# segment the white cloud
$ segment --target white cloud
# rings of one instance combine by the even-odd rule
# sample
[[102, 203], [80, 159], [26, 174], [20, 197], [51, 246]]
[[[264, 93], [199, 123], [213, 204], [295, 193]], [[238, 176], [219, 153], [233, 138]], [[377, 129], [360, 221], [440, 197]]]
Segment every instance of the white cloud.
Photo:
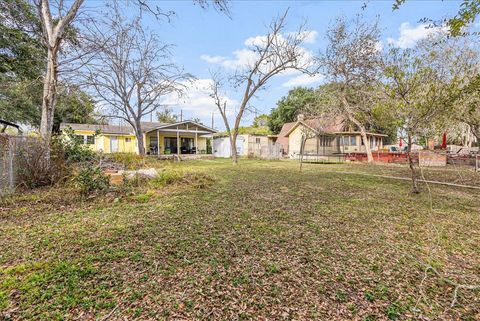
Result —
[[233, 59], [226, 59], [225, 61], [221, 62], [222, 67], [229, 69], [234, 70], [248, 66], [254, 63], [258, 56], [254, 51], [245, 48], [243, 49], [237, 50], [233, 52]]
[[245, 46], [260, 46], [266, 43], [267, 37], [265, 36], [256, 36], [254, 37], [250, 37], [245, 40], [244, 43]]
[[222, 56], [212, 56], [204, 54], [200, 56], [200, 58], [208, 63], [212, 64], [216, 64], [220, 63], [225, 60], [226, 60], [226, 58]]
[[320, 74], [313, 75], [313, 76], [306, 74], [302, 74], [300, 75], [292, 78], [286, 82], [282, 84], [283, 87], [287, 87], [306, 86], [311, 85], [320, 82], [324, 79], [324, 76]]
[[[266, 43], [267, 36], [262, 35], [247, 38], [244, 42], [245, 47], [241, 49], [233, 51], [231, 57], [217, 56], [213, 56], [205, 54], [201, 55], [200, 58], [208, 63], [218, 65], [229, 70], [236, 70], [246, 68], [254, 63], [258, 57], [258, 53], [255, 52], [252, 47], [256, 46], [260, 47]], [[313, 56], [312, 52], [302, 47], [300, 47], [301, 56], [299, 64], [303, 66], [310, 66], [313, 61]], [[316, 31], [304, 31], [305, 38], [304, 43], [314, 43], [318, 34]], [[285, 75], [298, 73], [294, 70], [288, 69], [281, 73]], [[283, 35], [282, 35], [278, 35], [278, 42], [287, 41]], [[262, 67], [268, 70], [269, 65], [266, 64]]]
[[[203, 120], [205, 124], [209, 123], [213, 111], [218, 112], [213, 100], [210, 96], [210, 88], [213, 83], [213, 79], [198, 79], [192, 82], [185, 83], [187, 90], [184, 96], [179, 97], [175, 94], [167, 95], [161, 103], [173, 109], [175, 113], [179, 113], [181, 109], [186, 116], [185, 118], [193, 118], [197, 117]], [[238, 101], [225, 96], [224, 98], [227, 103], [227, 109], [233, 111], [236, 106], [238, 106]]]
[[428, 25], [424, 24], [417, 25], [416, 27], [411, 26], [409, 22], [405, 22], [401, 24], [399, 29], [400, 35], [398, 39], [390, 38], [387, 39], [387, 43], [391, 44], [397, 47], [403, 48], [403, 49], [412, 47], [420, 40], [424, 39], [433, 34], [446, 31], [446, 27], [429, 27]]
[[[301, 32], [301, 35], [306, 38], [304, 38], [304, 43], [307, 43], [312, 44], [316, 42], [316, 39], [318, 35], [318, 32], [314, 30], [308, 30], [310, 31], [305, 31]], [[289, 33], [292, 34], [296, 34], [294, 33]]]

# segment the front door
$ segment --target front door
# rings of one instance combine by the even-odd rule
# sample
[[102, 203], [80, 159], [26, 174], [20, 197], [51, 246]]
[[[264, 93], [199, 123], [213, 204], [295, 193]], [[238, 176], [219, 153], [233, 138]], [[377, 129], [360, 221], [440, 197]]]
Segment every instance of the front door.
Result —
[[184, 154], [189, 154], [193, 153], [194, 141], [194, 139], [192, 138], [181, 138], [181, 153]]
[[110, 152], [115, 153], [113, 152], [118, 152], [118, 137], [114, 136], [111, 136], [110, 139]]

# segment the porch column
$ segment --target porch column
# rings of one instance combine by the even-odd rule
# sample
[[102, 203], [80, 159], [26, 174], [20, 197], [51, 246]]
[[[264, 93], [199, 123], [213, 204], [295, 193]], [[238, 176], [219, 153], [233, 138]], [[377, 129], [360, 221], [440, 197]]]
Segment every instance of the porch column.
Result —
[[159, 131], [157, 128], [157, 155], [160, 155], [160, 138]]
[[198, 132], [198, 127], [196, 127], [195, 138], [195, 149], [197, 155], [198, 153], [198, 135], [197, 130]]
[[178, 124], [177, 127], [177, 155], [180, 155], [180, 138]]

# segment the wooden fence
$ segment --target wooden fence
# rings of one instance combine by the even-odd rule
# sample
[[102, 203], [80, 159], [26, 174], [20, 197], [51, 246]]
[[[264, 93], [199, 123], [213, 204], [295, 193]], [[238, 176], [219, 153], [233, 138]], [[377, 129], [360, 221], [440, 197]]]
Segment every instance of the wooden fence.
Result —
[[266, 144], [251, 144], [252, 147], [248, 149], [248, 158], [258, 158], [272, 160], [277, 160], [281, 158], [282, 156], [282, 146], [278, 143], [269, 142]]

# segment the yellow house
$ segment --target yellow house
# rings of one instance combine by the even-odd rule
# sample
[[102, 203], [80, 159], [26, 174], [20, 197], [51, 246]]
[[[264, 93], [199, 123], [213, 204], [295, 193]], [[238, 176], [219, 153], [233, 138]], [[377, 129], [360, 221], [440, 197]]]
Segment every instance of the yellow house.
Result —
[[[145, 148], [147, 154], [154, 155], [185, 154], [204, 154], [211, 153], [211, 139], [216, 131], [202, 124], [190, 121], [185, 121], [176, 123], [141, 122]], [[124, 152], [131, 153], [138, 153], [138, 146], [137, 139], [131, 126], [82, 124], [62, 123], [59, 128], [63, 130], [70, 128], [74, 131], [75, 137], [96, 151], [106, 153]]]
[[[327, 156], [350, 153], [366, 153], [366, 148], [360, 133], [345, 125], [345, 121], [340, 118], [326, 118], [304, 119], [300, 116], [297, 122], [284, 124], [288, 129], [284, 135], [288, 140], [288, 147], [283, 149], [288, 149], [288, 156], [291, 158], [298, 158], [301, 153], [302, 139], [306, 138], [303, 154], [307, 156]], [[384, 140], [389, 135], [367, 132], [367, 138], [372, 151], [382, 150], [383, 146]]]

